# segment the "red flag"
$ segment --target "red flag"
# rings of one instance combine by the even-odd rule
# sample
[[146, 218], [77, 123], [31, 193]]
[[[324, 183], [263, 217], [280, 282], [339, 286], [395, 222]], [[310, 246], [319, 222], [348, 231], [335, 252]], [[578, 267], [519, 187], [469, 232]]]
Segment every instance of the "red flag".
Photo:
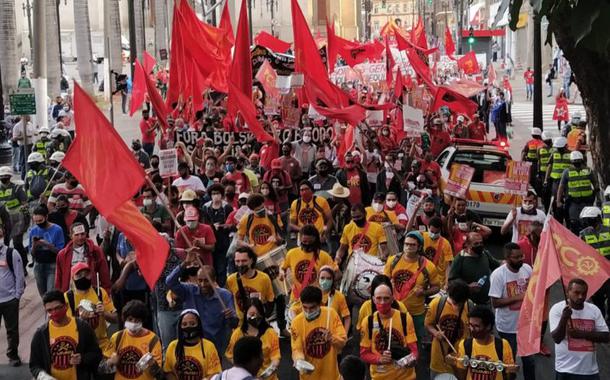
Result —
[[335, 39], [340, 43], [339, 49], [339, 53], [350, 67], [353, 67], [368, 60], [376, 60], [381, 59], [384, 47], [376, 42], [364, 44], [356, 44], [335, 35]]
[[284, 53], [290, 48], [291, 44], [277, 38], [265, 31], [261, 31], [254, 37], [254, 43], [261, 46], [265, 47], [275, 52]]
[[381, 29], [380, 32], [380, 36], [385, 37], [390, 36], [394, 36], [399, 33], [403, 33], [402, 32], [398, 26], [394, 21], [394, 19], [390, 19]]
[[75, 81], [74, 92], [74, 119], [77, 136], [67, 152], [62, 164], [67, 169], [76, 177], [85, 189], [88, 196], [102, 215], [108, 215], [120, 205], [128, 200], [139, 191], [144, 182], [144, 171], [116, 131], [88, 95], [87, 95]]
[[244, 120], [246, 122], [249, 129], [254, 135], [259, 142], [266, 142], [275, 140], [272, 136], [268, 134], [260, 124], [257, 118], [256, 109], [251, 99], [246, 97], [237, 87], [232, 81], [229, 81], [229, 94], [231, 101], [235, 103], [237, 109]]
[[428, 46], [427, 39], [425, 32], [425, 27], [423, 21], [422, 16], [418, 16], [418, 21], [415, 27], [411, 31], [411, 36], [410, 41], [415, 45], [424, 50], [428, 50]]
[[[234, 49], [234, 54], [230, 74], [230, 82], [248, 99], [252, 99], [252, 68], [250, 54], [250, 43], [248, 19], [246, 4], [246, 0], [242, 0], [236, 36], [236, 43]], [[233, 93], [229, 92], [229, 98], [227, 104], [228, 110], [228, 114], [235, 118], [237, 112], [237, 103], [232, 98]]]
[[[146, 80], [147, 76], [142, 69], [141, 65], [137, 65], [134, 71], [134, 75], [132, 87], [132, 93], [130, 102], [130, 117], [141, 107], [144, 102], [145, 98], [146, 90]], [[135, 62], [138, 62], [137, 58]]]
[[[158, 119], [161, 124], [163, 130], [166, 130], [168, 128], [167, 119], [167, 111], [166, 106], [160, 94], [159, 93], [153, 80], [149, 75], [145, 80], [146, 88], [146, 92], [148, 93], [150, 101]], [[143, 72], [144, 70], [136, 58], [135, 65], [135, 70], [139, 70]]]
[[352, 150], [354, 143], [354, 133], [355, 127], [352, 125], [347, 125], [347, 127], [342, 138], [339, 143], [339, 146], [337, 150], [337, 159], [341, 168], [345, 166], [345, 156], [348, 152]]
[[610, 263], [593, 248], [584, 242], [551, 216], [549, 216], [541, 235], [538, 252], [534, 265], [532, 274], [522, 304], [519, 316], [517, 336], [519, 356], [529, 356], [540, 352], [541, 330], [542, 323], [546, 312], [547, 289], [561, 278], [565, 287], [573, 278], [581, 278], [587, 282], [589, 295], [595, 293], [605, 282], [610, 276]]
[[144, 52], [143, 50], [143, 67], [145, 72], [147, 76], [151, 74], [153, 70], [157, 63], [156, 59], [152, 56], [145, 50]]
[[480, 70], [476, 56], [473, 51], [469, 51], [462, 57], [457, 60], [457, 64], [460, 69], [466, 74], [470, 75], [475, 74], [480, 72]]
[[273, 98], [280, 99], [280, 94], [278, 89], [276, 86], [277, 74], [267, 59], [265, 59], [263, 63], [260, 67], [255, 77], [262, 85], [267, 95]]
[[295, 72], [307, 74], [312, 79], [318, 81], [320, 85], [324, 85], [325, 80], [328, 79], [327, 71], [319, 55], [319, 51], [311, 33], [308, 25], [298, 4], [297, 0], [292, 0], [291, 8], [294, 40], [295, 64]]
[[469, 98], [475, 96], [485, 89], [480, 83], [475, 81], [467, 79], [457, 79], [457, 80], [450, 82], [447, 86], [451, 88], [454, 91], [464, 96]]
[[494, 84], [497, 78], [497, 76], [493, 64], [490, 62], [487, 75], [489, 84]]
[[[390, 87], [393, 80], [393, 75], [392, 75], [395, 64], [396, 64], [391, 51], [389, 44], [389, 40], [387, 36], [386, 36], [385, 40], [386, 62], [386, 81], [388, 88]], [[400, 68], [397, 70], [400, 71]]]
[[415, 72], [422, 80], [428, 87], [431, 93], [434, 94], [436, 91], [436, 86], [432, 80], [429, 66], [425, 63], [415, 49], [411, 48], [406, 49], [406, 53], [411, 65]]
[[477, 111], [478, 107], [477, 103], [467, 98], [453, 90], [447, 86], [438, 86], [432, 107], [432, 112], [436, 111], [442, 106], [447, 106], [452, 111], [456, 113], [471, 116]]
[[338, 52], [336, 44], [334, 26], [334, 22], [330, 23], [327, 19], [326, 27], [327, 33], [327, 45], [326, 43], [327, 56], [328, 72], [333, 74]]
[[228, 5], [228, 1], [226, 1], [223, 9], [220, 21], [218, 27], [223, 30], [224, 30], [231, 45], [235, 45], [235, 39], [231, 22], [229, 9]]
[[397, 75], [394, 90], [394, 96], [399, 100], [403, 93], [403, 84], [402, 75], [400, 69], [397, 70]]
[[450, 59], [455, 60], [453, 56], [455, 52], [455, 45], [453, 41], [451, 33], [448, 27], [449, 26], [446, 26], [445, 31], [445, 51], [447, 55]]

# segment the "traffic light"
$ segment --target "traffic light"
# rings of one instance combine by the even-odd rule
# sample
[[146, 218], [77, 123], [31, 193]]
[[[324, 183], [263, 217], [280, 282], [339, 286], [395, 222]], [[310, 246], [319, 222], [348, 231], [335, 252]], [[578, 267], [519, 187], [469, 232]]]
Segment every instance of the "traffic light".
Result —
[[475, 40], [474, 33], [474, 31], [472, 27], [470, 27], [469, 30], [469, 36], [467, 41], [469, 45], [470, 45], [474, 44]]

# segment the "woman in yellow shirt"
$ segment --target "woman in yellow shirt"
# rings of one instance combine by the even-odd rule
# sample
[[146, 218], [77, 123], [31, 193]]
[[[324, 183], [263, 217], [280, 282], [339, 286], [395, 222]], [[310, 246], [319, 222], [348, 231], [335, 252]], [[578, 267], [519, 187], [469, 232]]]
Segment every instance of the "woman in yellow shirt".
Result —
[[167, 349], [164, 370], [167, 380], [209, 379], [214, 375], [221, 372], [221, 367], [219, 357], [214, 344], [208, 340], [202, 338], [203, 333], [201, 320], [198, 312], [193, 309], [186, 309], [180, 315], [178, 322], [178, 338], [170, 343]]
[[228, 360], [233, 361], [233, 350], [237, 341], [244, 336], [252, 336], [257, 337], [263, 342], [263, 364], [259, 370], [258, 377], [262, 379], [274, 380], [278, 379], [276, 372], [279, 366], [281, 357], [279, 342], [279, 336], [271, 326], [266, 321], [264, 315], [264, 307], [262, 303], [259, 299], [251, 298], [250, 305], [247, 309], [246, 313], [246, 317], [243, 321], [241, 327], [234, 330], [231, 336], [225, 355]]

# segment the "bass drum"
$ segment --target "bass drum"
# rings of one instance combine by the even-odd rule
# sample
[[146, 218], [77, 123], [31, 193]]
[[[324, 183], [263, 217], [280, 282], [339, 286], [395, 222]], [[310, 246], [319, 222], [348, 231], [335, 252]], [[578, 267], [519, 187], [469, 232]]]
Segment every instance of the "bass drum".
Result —
[[360, 305], [365, 301], [370, 299], [371, 284], [374, 277], [383, 273], [385, 262], [377, 257], [365, 253], [361, 250], [355, 250], [351, 255], [345, 269], [340, 287], [341, 292], [345, 294], [349, 305]]
[[279, 281], [279, 270], [283, 263], [287, 252], [286, 245], [282, 245], [270, 251], [264, 255], [258, 257], [255, 267], [256, 269], [266, 273], [270, 277], [274, 291], [276, 296], [281, 295], [288, 297], [292, 285], [289, 278], [285, 277], [285, 281]]

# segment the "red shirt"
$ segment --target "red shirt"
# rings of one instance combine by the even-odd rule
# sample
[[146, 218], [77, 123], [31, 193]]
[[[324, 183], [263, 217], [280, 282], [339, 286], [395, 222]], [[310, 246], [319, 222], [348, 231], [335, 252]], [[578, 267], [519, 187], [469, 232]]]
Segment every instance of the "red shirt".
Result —
[[250, 183], [248, 177], [243, 172], [235, 170], [234, 172], [225, 174], [224, 178], [228, 180], [234, 181], [236, 184], [235, 189], [236, 187], [236, 194], [242, 193], [246, 192], [246, 193], [250, 191]]
[[431, 130], [430, 135], [431, 141], [431, 145], [430, 150], [434, 157], [438, 156], [451, 142], [451, 137], [448, 132], [443, 130], [441, 131], [435, 130]]
[[432, 171], [434, 175], [437, 179], [441, 177], [441, 170], [440, 166], [437, 162], [433, 161], [430, 161], [429, 163], [422, 159], [421, 164], [420, 174], [424, 174], [426, 170], [428, 170]]
[[[195, 239], [204, 239], [204, 244], [211, 245], [216, 243], [216, 239], [212, 228], [208, 224], [199, 223], [196, 229], [192, 230], [186, 226], [179, 228], [184, 231], [184, 233], [190, 242], [195, 246]], [[198, 248], [199, 257], [204, 265], [213, 265], [212, 251], [205, 250]], [[176, 231], [175, 246], [176, 248], [185, 249], [190, 248], [187, 242], [184, 238], [182, 232]]]
[[260, 166], [267, 170], [267, 171], [271, 169], [271, 161], [279, 156], [279, 144], [274, 141], [270, 143], [263, 145], [260, 150]]
[[483, 122], [479, 121], [480, 122], [472, 122], [469, 126], [469, 131], [470, 139], [474, 140], [485, 141], [486, 139], [486, 130], [485, 125]]
[[531, 70], [529, 70], [524, 72], [523, 76], [525, 80], [526, 84], [532, 84], [534, 83], [534, 79], [533, 74], [535, 73]]
[[360, 179], [360, 175], [357, 169], [350, 170], [346, 170], [346, 174], [347, 186], [350, 190], [350, 194], [348, 198], [351, 204], [361, 204], [362, 202], [361, 186]]
[[141, 139], [142, 144], [150, 144], [150, 143], [154, 144], [155, 142], [156, 134], [155, 130], [153, 130], [149, 132], [148, 129], [152, 127], [155, 124], [156, 120], [155, 118], [150, 118], [147, 120], [143, 119], [141, 120], [139, 126], [141, 131], [142, 137], [142, 141]]
[[533, 267], [534, 262], [537, 254], [537, 247], [533, 246], [527, 236], [523, 236], [517, 243], [524, 255], [524, 263], [526, 263]]

